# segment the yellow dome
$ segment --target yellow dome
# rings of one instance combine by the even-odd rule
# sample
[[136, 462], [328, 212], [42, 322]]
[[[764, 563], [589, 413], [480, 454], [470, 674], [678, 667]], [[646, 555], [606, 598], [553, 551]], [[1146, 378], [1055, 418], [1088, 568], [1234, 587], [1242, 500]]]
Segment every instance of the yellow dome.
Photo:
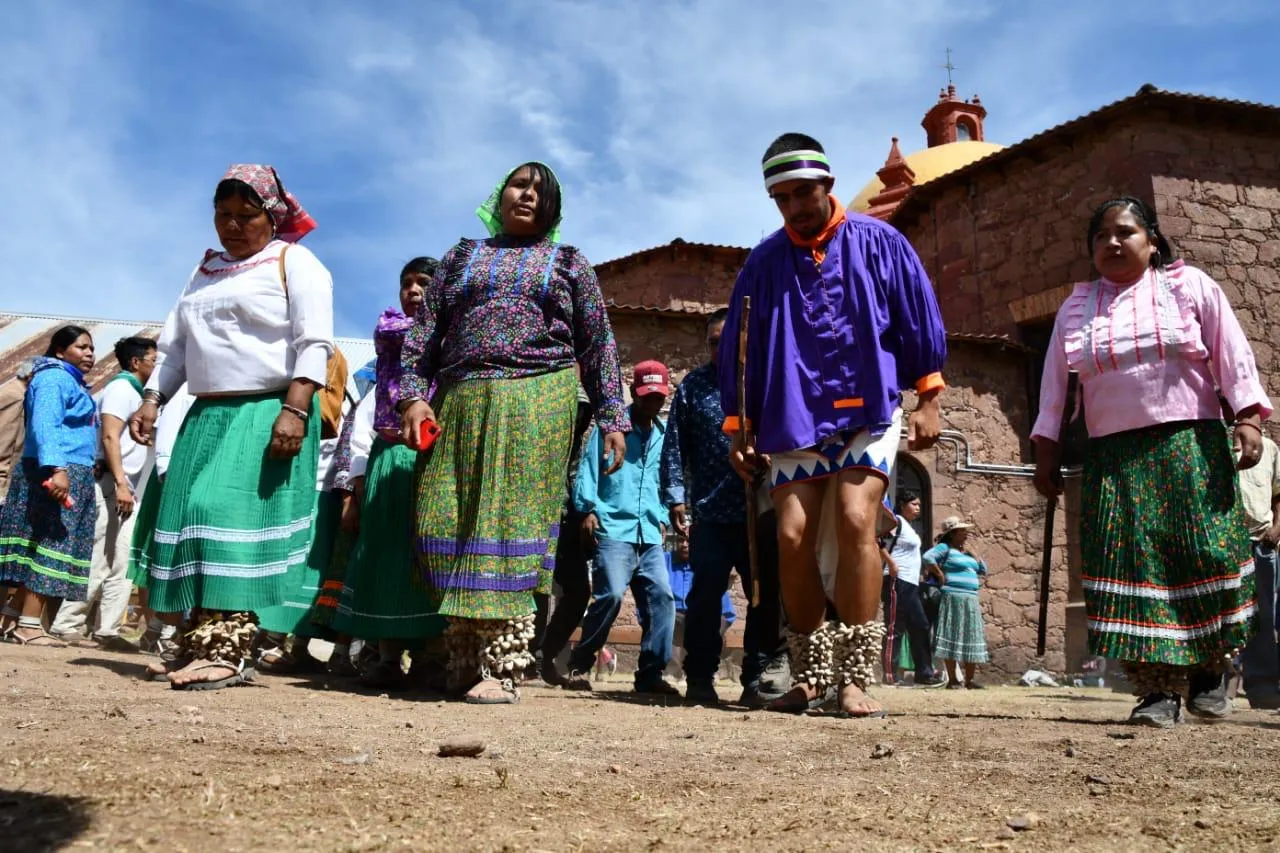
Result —
[[[903, 157], [916, 176], [914, 185], [920, 185], [961, 168], [1004, 148], [1002, 145], [983, 141], [958, 141], [921, 150]], [[858, 212], [865, 212], [869, 206], [870, 200], [884, 189], [884, 185], [878, 177], [873, 177], [854, 198], [848, 207]]]

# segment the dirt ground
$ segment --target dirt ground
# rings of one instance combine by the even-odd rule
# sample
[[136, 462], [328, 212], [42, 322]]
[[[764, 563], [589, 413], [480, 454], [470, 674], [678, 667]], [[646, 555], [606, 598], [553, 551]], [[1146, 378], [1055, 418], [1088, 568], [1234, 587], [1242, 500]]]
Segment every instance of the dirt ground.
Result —
[[[1275, 850], [1280, 843], [1280, 715], [1246, 708], [1219, 725], [1187, 724], [1168, 732], [1124, 728], [1131, 700], [1106, 690], [997, 688], [975, 691], [878, 689], [892, 711], [887, 720], [859, 721], [636, 702], [621, 676], [592, 695], [529, 687], [517, 707], [476, 707], [419, 697], [360, 695], [332, 679], [260, 676], [257, 685], [210, 693], [185, 693], [135, 678], [145, 658], [96, 652], [0, 646], [0, 850], [411, 850], [598, 851], [742, 849], [771, 850]], [[440, 741], [459, 734], [480, 735], [488, 748], [479, 758], [437, 758]], [[721, 696], [736, 699], [736, 687], [724, 683]], [[881, 743], [892, 748], [888, 757], [872, 757]]]

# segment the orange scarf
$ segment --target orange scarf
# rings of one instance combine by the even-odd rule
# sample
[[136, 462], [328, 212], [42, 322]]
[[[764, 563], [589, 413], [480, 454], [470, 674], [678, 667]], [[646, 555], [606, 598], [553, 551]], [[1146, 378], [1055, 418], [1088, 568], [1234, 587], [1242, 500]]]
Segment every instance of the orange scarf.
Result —
[[788, 236], [794, 245], [810, 249], [816, 263], [821, 266], [826, 254], [826, 246], [835, 235], [840, 225], [846, 220], [846, 209], [835, 196], [829, 194], [831, 212], [829, 220], [820, 232], [812, 238], [804, 238], [796, 232], [788, 225], [784, 226]]

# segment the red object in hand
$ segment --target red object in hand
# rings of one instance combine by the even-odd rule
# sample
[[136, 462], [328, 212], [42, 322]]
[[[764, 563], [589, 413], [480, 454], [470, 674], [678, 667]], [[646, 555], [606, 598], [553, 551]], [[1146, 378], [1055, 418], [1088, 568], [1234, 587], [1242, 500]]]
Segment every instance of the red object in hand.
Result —
[[442, 429], [436, 421], [429, 419], [422, 421], [419, 431], [417, 443], [415, 449], [420, 452], [424, 452], [429, 450], [441, 433]]
[[[63, 500], [63, 506], [68, 509], [73, 508], [75, 504], [69, 493]], [[52, 479], [50, 478], [43, 482], [42, 485], [46, 490], [52, 493], [53, 489]]]

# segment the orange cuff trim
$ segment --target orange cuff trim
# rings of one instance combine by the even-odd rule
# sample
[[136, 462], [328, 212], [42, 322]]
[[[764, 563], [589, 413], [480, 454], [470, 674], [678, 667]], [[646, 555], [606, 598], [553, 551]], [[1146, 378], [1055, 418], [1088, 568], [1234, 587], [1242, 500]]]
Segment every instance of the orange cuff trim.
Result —
[[[725, 434], [734, 435], [740, 431], [742, 424], [738, 416], [726, 416], [722, 426], [722, 430]], [[750, 419], [746, 419], [746, 426], [748, 430], [752, 427]]]
[[834, 401], [833, 406], [835, 409], [860, 408], [864, 406], [864, 398], [846, 398]]
[[924, 393], [935, 390], [941, 390], [945, 388], [946, 384], [940, 372], [935, 372], [924, 377], [917, 381], [915, 386], [917, 393]]

